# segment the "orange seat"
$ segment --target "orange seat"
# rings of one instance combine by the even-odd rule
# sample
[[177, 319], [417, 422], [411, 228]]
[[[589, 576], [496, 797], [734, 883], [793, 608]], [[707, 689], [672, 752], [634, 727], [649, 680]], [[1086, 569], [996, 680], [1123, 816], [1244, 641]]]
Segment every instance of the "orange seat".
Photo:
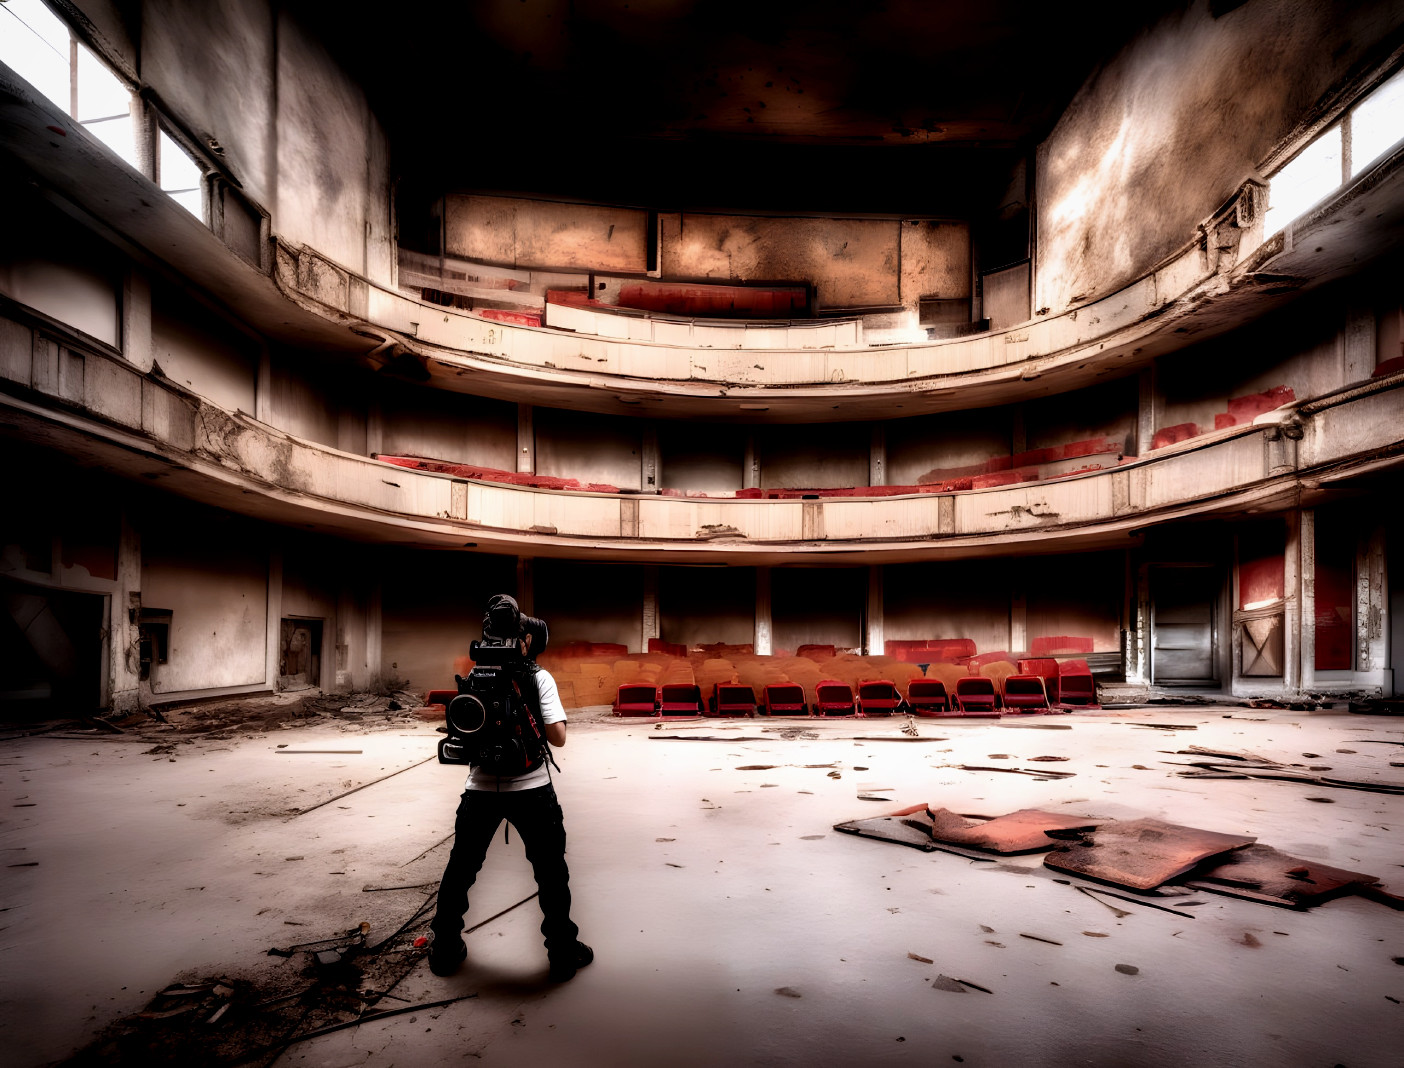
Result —
[[915, 715], [933, 717], [951, 715], [951, 702], [944, 682], [939, 679], [929, 678], [918, 678], [910, 681], [907, 700], [910, 709]]
[[852, 688], [847, 684], [837, 680], [821, 680], [816, 687], [816, 701], [814, 705], [814, 714], [818, 716], [853, 715], [856, 711], [855, 698]]
[[649, 684], [633, 683], [619, 686], [613, 706], [613, 715], [618, 716], [658, 716], [657, 689]]
[[902, 709], [904, 703], [900, 693], [891, 680], [872, 680], [859, 683], [857, 703], [859, 714], [864, 716], [889, 715]]
[[966, 676], [957, 680], [954, 697], [960, 715], [999, 715], [999, 695], [993, 679], [985, 676]]
[[804, 698], [804, 690], [800, 685], [791, 683], [779, 683], [765, 686], [763, 690], [760, 710], [762, 714], [770, 716], [779, 715], [806, 715], [807, 707]]
[[753, 690], [749, 685], [716, 683], [706, 714], [711, 716], [726, 717], [753, 716], [756, 710], [756, 702]]

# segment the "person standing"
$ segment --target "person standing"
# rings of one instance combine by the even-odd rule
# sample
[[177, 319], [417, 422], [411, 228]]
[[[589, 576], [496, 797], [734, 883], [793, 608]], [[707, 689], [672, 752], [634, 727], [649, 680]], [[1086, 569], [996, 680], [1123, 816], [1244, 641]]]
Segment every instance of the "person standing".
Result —
[[[467, 951], [462, 936], [469, 895], [497, 827], [506, 820], [520, 835], [538, 887], [543, 920], [541, 924], [552, 982], [565, 982], [594, 959], [593, 950], [578, 939], [578, 928], [570, 917], [571, 902], [563, 814], [550, 778], [549, 750], [537, 766], [521, 775], [495, 775], [473, 765], [455, 819], [455, 839], [439, 888], [436, 912], [430, 926], [434, 936], [428, 957], [431, 971], [438, 976], [452, 976], [466, 959]], [[544, 621], [521, 614], [515, 598], [499, 593], [488, 600], [483, 629], [484, 639], [518, 640], [529, 667], [520, 680], [522, 698], [550, 747], [563, 747], [566, 740], [566, 715], [553, 677], [534, 661], [545, 648], [550, 634]]]

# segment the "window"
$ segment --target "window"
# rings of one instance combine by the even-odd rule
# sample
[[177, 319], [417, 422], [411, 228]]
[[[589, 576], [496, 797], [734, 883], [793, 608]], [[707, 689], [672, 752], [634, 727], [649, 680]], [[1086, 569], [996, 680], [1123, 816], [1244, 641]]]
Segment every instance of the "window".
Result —
[[[139, 169], [137, 147], [138, 130], [133, 118], [133, 90], [103, 60], [76, 37], [65, 22], [40, 0], [0, 0], [0, 59], [28, 81], [33, 88], [63, 110], [129, 165]], [[161, 189], [203, 222], [206, 215], [202, 187], [206, 168], [163, 129], [159, 132], [155, 149], [156, 177]]]
[[1404, 138], [1404, 69], [1396, 73], [1358, 101], [1333, 125], [1272, 176], [1269, 185], [1269, 206], [1265, 218], [1265, 234], [1270, 236], [1328, 197], [1346, 182], [1364, 172]]
[[202, 192], [204, 169], [163, 129], [159, 134], [157, 152], [157, 180], [161, 189], [198, 218], [203, 220], [205, 216]]

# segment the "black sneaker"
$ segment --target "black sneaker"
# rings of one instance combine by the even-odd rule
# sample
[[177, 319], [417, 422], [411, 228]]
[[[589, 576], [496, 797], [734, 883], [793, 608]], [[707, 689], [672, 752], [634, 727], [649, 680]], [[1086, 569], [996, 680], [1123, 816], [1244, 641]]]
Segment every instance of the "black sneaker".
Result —
[[429, 968], [435, 976], [445, 977], [453, 975], [466, 959], [467, 949], [460, 935], [452, 938], [437, 939], [432, 943], [428, 955]]
[[594, 959], [593, 949], [582, 942], [577, 941], [571, 948], [559, 953], [549, 954], [550, 970], [549, 978], [553, 982], [564, 982], [573, 978], [578, 969], [589, 965]]

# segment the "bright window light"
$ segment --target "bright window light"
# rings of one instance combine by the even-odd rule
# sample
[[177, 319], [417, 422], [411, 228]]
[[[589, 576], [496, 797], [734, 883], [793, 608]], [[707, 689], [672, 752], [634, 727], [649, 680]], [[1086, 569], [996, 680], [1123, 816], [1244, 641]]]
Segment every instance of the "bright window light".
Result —
[[190, 155], [163, 130], [159, 133], [158, 150], [158, 175], [160, 188], [199, 219], [204, 217], [201, 188], [203, 177], [202, 169]]
[[1269, 186], [1269, 208], [1265, 217], [1265, 235], [1274, 234], [1332, 192], [1342, 184], [1341, 143], [1341, 128], [1337, 125], [1328, 130], [1271, 178]]
[[49, 100], [67, 113], [71, 107], [69, 62], [70, 38], [68, 27], [39, 0], [7, 0], [0, 4], [0, 59]]
[[1351, 176], [1358, 175], [1404, 137], [1404, 69], [1378, 87], [1360, 102], [1351, 113], [1352, 137]]
[[78, 46], [77, 108], [76, 119], [127, 163], [135, 167], [136, 161], [131, 114], [131, 91], [102, 61], [85, 46]]

